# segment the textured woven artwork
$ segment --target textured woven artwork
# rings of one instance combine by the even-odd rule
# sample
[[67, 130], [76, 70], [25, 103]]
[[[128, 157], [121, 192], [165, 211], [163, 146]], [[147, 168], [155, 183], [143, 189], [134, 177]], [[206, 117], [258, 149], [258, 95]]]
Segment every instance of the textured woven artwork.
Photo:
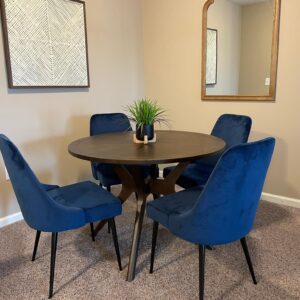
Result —
[[211, 29], [207, 29], [207, 50], [206, 57], [207, 55], [206, 66], [206, 84], [209, 85], [213, 85], [217, 83], [217, 30]]
[[10, 88], [25, 87], [85, 87], [89, 86], [85, 10], [85, 6], [84, 2], [77, 0], [1, 0], [1, 7], [6, 56], [9, 84]]

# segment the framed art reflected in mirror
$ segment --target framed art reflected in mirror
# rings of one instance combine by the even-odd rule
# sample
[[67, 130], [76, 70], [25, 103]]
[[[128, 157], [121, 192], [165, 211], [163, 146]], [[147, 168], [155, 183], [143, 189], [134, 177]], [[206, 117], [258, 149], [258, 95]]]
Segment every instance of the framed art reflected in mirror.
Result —
[[207, 28], [207, 52], [206, 57], [207, 55], [206, 64], [206, 85], [213, 85], [217, 84], [217, 30], [215, 29]]

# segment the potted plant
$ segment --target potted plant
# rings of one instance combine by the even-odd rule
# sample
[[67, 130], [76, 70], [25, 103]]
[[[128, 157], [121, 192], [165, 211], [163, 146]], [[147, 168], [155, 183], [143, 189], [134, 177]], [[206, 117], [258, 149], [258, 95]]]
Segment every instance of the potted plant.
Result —
[[136, 123], [136, 138], [141, 141], [143, 141], [145, 136], [147, 136], [148, 140], [152, 140], [154, 137], [154, 123], [167, 123], [166, 119], [165, 112], [157, 103], [149, 99], [141, 99], [136, 101], [131, 105], [127, 106], [128, 115], [128, 119]]

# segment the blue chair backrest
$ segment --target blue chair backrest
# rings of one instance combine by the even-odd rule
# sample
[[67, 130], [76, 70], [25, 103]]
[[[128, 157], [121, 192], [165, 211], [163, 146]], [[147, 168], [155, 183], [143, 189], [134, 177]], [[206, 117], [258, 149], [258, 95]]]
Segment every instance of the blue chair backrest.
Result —
[[91, 117], [90, 122], [90, 134], [91, 136], [99, 134], [116, 132], [131, 131], [132, 129], [128, 118], [125, 114], [121, 113], [109, 113], [107, 114], [96, 114]]
[[226, 142], [226, 147], [227, 149], [235, 145], [247, 142], [250, 132], [252, 124], [252, 121], [250, 117], [242, 115], [226, 114], [222, 114], [218, 119], [214, 126], [213, 131], [212, 129], [211, 135], [221, 138]]
[[[222, 139], [226, 142], [226, 146], [224, 151], [232, 146], [247, 142], [250, 132], [252, 124], [252, 121], [250, 117], [242, 115], [228, 114], [224, 114], [219, 117], [214, 126], [212, 130], [211, 135], [218, 137]], [[203, 169], [204, 165], [213, 166], [216, 164], [222, 153], [215, 155], [194, 161]]]
[[0, 148], [14, 191], [22, 213], [25, 220], [29, 226], [37, 230], [53, 232], [59, 231], [61, 217], [65, 210], [65, 208], [55, 202], [47, 193], [15, 145], [4, 135], [0, 133]]
[[[187, 223], [185, 230], [190, 239], [198, 238], [197, 242], [206, 245], [222, 244], [238, 240], [247, 235], [253, 226], [258, 205], [275, 144], [275, 138], [268, 138], [263, 140], [246, 144], [237, 145], [229, 149], [222, 155], [194, 207], [184, 218]], [[181, 226], [179, 224], [173, 226]]]
[[[92, 136], [100, 134], [117, 132], [121, 132], [132, 131], [132, 127], [131, 126], [128, 118], [125, 114], [121, 113], [108, 113], [106, 114], [96, 114], [91, 116], [90, 123], [90, 135]], [[111, 165], [101, 163], [91, 162], [92, 172], [95, 179], [99, 180], [97, 170], [101, 169], [104, 174], [102, 175], [113, 173], [113, 169]]]

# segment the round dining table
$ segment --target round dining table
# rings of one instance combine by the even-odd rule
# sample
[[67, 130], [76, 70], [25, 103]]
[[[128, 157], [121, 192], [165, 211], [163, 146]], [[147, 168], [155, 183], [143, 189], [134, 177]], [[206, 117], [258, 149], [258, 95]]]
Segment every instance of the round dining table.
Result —
[[[92, 136], [79, 139], [71, 143], [68, 148], [70, 154], [80, 159], [103, 163], [112, 164], [116, 173], [119, 177], [122, 184], [121, 190], [118, 196], [123, 204], [127, 200], [132, 193], [136, 193], [136, 213], [127, 276], [127, 280], [130, 281], [134, 280], [140, 238], [145, 210], [147, 196], [152, 193], [154, 197], [174, 193], [176, 182], [188, 164], [197, 159], [208, 156], [217, 154], [221, 152], [225, 149], [225, 143], [222, 139], [209, 135], [200, 133], [181, 131], [162, 130], [156, 132], [156, 142], [146, 144], [133, 142], [133, 132], [125, 132], [109, 133]], [[170, 163], [178, 163], [173, 171], [165, 178], [144, 178], [140, 165], [149, 165], [168, 164]], [[97, 226], [95, 230], [96, 235], [107, 221], [102, 221]]]

